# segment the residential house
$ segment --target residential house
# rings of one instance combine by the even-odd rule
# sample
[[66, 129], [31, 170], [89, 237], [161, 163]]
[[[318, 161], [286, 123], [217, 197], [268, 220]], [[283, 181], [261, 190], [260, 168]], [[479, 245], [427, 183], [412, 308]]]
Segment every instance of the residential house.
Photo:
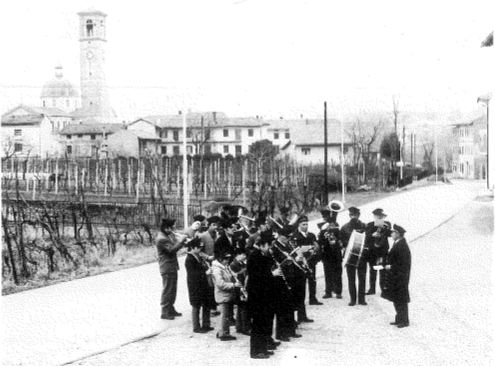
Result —
[[107, 145], [106, 141], [108, 137], [124, 128], [123, 125], [111, 123], [107, 124], [97, 123], [91, 123], [89, 124], [75, 124], [66, 126], [60, 133], [60, 143], [62, 147], [62, 153], [72, 157], [92, 157], [96, 158], [108, 156]]
[[[186, 144], [187, 154], [192, 155], [200, 153], [238, 156], [248, 153], [249, 145], [264, 138], [268, 124], [261, 119], [249, 117], [243, 118], [228, 118], [223, 112], [198, 112], [190, 113], [186, 113]], [[137, 130], [153, 134], [161, 138], [160, 154], [168, 156], [183, 155], [183, 131], [184, 115], [180, 113], [176, 115], [150, 116], [141, 118], [133, 122], [128, 126], [128, 130]]]
[[[280, 140], [280, 150], [281, 154], [291, 156], [297, 161], [302, 164], [323, 164], [325, 151], [324, 130], [324, 121], [317, 119], [300, 119], [296, 120], [290, 120], [268, 121], [270, 124], [268, 131], [273, 131], [273, 136], [269, 135], [269, 139], [273, 139], [273, 144]], [[329, 165], [341, 165], [341, 160], [342, 134], [339, 121], [332, 119], [327, 122], [327, 157]], [[349, 165], [352, 161], [352, 142], [347, 135], [344, 135], [344, 155], [345, 163]], [[285, 129], [281, 128], [285, 125]]]
[[72, 119], [67, 113], [60, 109], [56, 108], [48, 108], [20, 105], [2, 115], [1, 122], [1, 136], [3, 156], [14, 154], [19, 157], [34, 156], [45, 157], [51, 155], [57, 155], [60, 151], [59, 138], [58, 134], [60, 130], [73, 123]]
[[159, 154], [160, 152], [161, 139], [156, 134], [152, 134], [146, 131], [132, 130], [127, 130], [123, 129], [108, 136], [106, 142], [108, 154], [109, 157], [133, 157]]
[[452, 130], [453, 136], [453, 142], [452, 147], [453, 151], [452, 162], [452, 172], [454, 178], [483, 179], [487, 179], [487, 117], [485, 115], [469, 122], [454, 125]]

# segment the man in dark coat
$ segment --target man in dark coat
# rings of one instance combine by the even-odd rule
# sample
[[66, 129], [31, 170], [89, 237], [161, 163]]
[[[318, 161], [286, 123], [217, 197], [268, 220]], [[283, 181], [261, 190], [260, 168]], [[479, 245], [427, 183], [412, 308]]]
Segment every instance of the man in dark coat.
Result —
[[[192, 312], [193, 332], [198, 333], [205, 333], [213, 329], [210, 322], [210, 308], [214, 305], [211, 303], [210, 288], [207, 275], [211, 275], [211, 269], [209, 269], [202, 256], [206, 256], [202, 251], [204, 245], [199, 238], [193, 238], [188, 244], [189, 251], [185, 261], [185, 265], [187, 272], [187, 282], [190, 304], [192, 307]], [[199, 319], [200, 309], [202, 309], [202, 327]]]
[[[311, 275], [307, 277], [309, 296], [309, 305], [322, 305], [324, 304], [316, 299], [316, 264], [321, 260], [321, 253], [319, 245], [318, 245], [316, 236], [312, 233], [308, 231], [308, 220], [307, 216], [300, 216], [298, 223], [298, 229], [293, 235], [293, 239], [298, 247], [303, 248], [310, 248], [304, 255], [305, 266], [306, 264]], [[301, 318], [305, 318], [305, 313]], [[299, 321], [304, 321], [303, 319]]]
[[[389, 250], [388, 238], [390, 237], [390, 222], [383, 220], [387, 216], [382, 209], [378, 208], [372, 212], [375, 220], [367, 224], [366, 231], [366, 236], [367, 246], [369, 249], [368, 257], [369, 277], [369, 289], [366, 295], [373, 295], [376, 291], [376, 284], [377, 272], [373, 267], [376, 265], [382, 265]], [[383, 291], [384, 279], [382, 275], [380, 274], [379, 284], [382, 291]]]
[[[368, 305], [365, 301], [366, 275], [366, 255], [367, 250], [363, 250], [363, 256], [357, 266], [345, 263], [348, 280], [348, 285], [350, 298], [349, 306], [354, 306], [356, 303], [356, 295], [359, 305]], [[348, 246], [349, 240], [353, 231], [364, 233], [366, 226], [363, 222], [359, 220], [360, 210], [355, 207], [349, 207], [349, 213], [350, 221], [344, 225], [342, 227], [340, 231], [340, 238], [345, 248]], [[358, 290], [356, 294], [356, 272], [358, 279]]]
[[269, 348], [275, 349], [279, 342], [274, 344], [270, 341], [273, 325], [273, 301], [274, 275], [280, 276], [282, 272], [278, 269], [272, 271], [272, 267], [274, 263], [269, 252], [272, 240], [271, 235], [264, 234], [258, 242], [253, 245], [253, 250], [248, 259], [246, 268], [247, 274], [247, 282], [246, 289], [248, 293], [248, 308], [252, 320], [251, 327], [250, 352], [251, 358], [260, 359], [267, 358], [274, 353]]
[[341, 242], [339, 239], [339, 228], [338, 223], [334, 222], [326, 223], [322, 225], [318, 238], [318, 242], [320, 246], [322, 254], [322, 260], [325, 277], [325, 292], [324, 299], [332, 298], [332, 293], [335, 293], [338, 299], [342, 299], [342, 251]]
[[396, 313], [395, 321], [389, 324], [402, 328], [409, 326], [408, 307], [410, 300], [409, 291], [408, 287], [409, 283], [411, 266], [411, 255], [410, 250], [404, 236], [405, 231], [400, 225], [394, 225], [392, 229], [392, 237], [394, 242], [390, 251], [387, 256], [385, 270], [385, 287], [382, 293], [382, 297], [393, 302]]
[[214, 244], [214, 255], [216, 259], [220, 258], [225, 252], [231, 255], [231, 257], [235, 257], [237, 249], [237, 244], [235, 240], [234, 234], [237, 229], [236, 223], [237, 219], [230, 218], [222, 221], [222, 226], [225, 232], [219, 237], [218, 237]]

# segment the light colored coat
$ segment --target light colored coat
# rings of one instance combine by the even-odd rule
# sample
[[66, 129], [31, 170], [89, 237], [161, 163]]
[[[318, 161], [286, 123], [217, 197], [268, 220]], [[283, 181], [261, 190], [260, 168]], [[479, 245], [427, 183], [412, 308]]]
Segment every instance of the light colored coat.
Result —
[[215, 287], [214, 291], [215, 293], [215, 301], [218, 303], [230, 302], [234, 300], [235, 294], [235, 279], [231, 272], [229, 268], [225, 266], [215, 259], [212, 264], [212, 271]]

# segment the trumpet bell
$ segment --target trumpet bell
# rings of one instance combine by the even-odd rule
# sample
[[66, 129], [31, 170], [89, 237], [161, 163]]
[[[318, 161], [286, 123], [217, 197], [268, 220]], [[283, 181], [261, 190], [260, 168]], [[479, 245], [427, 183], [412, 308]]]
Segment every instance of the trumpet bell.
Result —
[[345, 207], [343, 203], [337, 200], [333, 200], [328, 204], [328, 208], [331, 212], [335, 212], [337, 213], [341, 212], [345, 210]]

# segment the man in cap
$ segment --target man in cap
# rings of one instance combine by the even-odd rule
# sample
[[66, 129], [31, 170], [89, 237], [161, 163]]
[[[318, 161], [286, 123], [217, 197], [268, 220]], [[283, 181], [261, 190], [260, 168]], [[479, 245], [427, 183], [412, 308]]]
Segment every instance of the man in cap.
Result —
[[396, 313], [395, 321], [390, 324], [401, 328], [409, 326], [408, 307], [410, 300], [408, 287], [409, 283], [411, 266], [411, 253], [407, 243], [404, 237], [405, 229], [398, 225], [393, 225], [391, 234], [393, 241], [391, 249], [387, 256], [385, 270], [386, 279], [384, 289], [382, 293], [382, 297], [393, 302]]
[[282, 228], [289, 225], [290, 223], [289, 217], [290, 213], [290, 208], [288, 207], [280, 207], [279, 211], [280, 211], [279, 217], [275, 220], [277, 225], [278, 226]]
[[[345, 262], [345, 264], [348, 280], [348, 285], [350, 297], [349, 306], [354, 306], [356, 303], [356, 298], [357, 296], [358, 303], [362, 305], [366, 305], [365, 299], [366, 277], [366, 259], [362, 258], [357, 264], [356, 266]], [[352, 232], [356, 231], [362, 234], [365, 230], [366, 226], [363, 222], [359, 220], [360, 210], [355, 207], [349, 207], [349, 213], [350, 221], [344, 225], [342, 227], [340, 231], [340, 239], [342, 242], [344, 247], [347, 248]], [[358, 284], [358, 289], [356, 294], [356, 274], [357, 272]], [[367, 255], [363, 250], [364, 256]]]
[[273, 261], [270, 255], [270, 248], [272, 244], [273, 236], [266, 232], [261, 234], [259, 240], [253, 244], [253, 251], [248, 259], [246, 268], [248, 279], [247, 287], [248, 297], [248, 307], [252, 320], [251, 327], [250, 354], [251, 358], [260, 359], [265, 359], [274, 353], [270, 350], [274, 350], [281, 342], [274, 342], [271, 337], [273, 326], [273, 300], [274, 276], [280, 276], [281, 272], [278, 268], [272, 271]]
[[[369, 289], [366, 295], [373, 295], [376, 291], [376, 284], [377, 272], [373, 267], [377, 265], [383, 264], [389, 248], [388, 239], [390, 236], [390, 222], [383, 220], [387, 216], [381, 208], [376, 208], [372, 213], [375, 220], [367, 224], [366, 231], [366, 236], [367, 246], [369, 249], [368, 255], [369, 279]], [[382, 291], [383, 291], [383, 276], [380, 274], [379, 284]]]
[[[323, 303], [319, 302], [316, 297], [316, 265], [321, 258], [320, 248], [317, 242], [316, 236], [312, 233], [308, 231], [308, 217], [303, 215], [299, 218], [298, 225], [298, 230], [293, 234], [293, 239], [298, 247], [300, 247], [302, 252], [304, 252], [304, 263], [307, 267], [310, 274], [307, 279], [309, 292], [309, 305], [323, 305]], [[299, 314], [300, 319], [298, 320], [303, 322], [307, 320], [306, 314]]]
[[163, 288], [161, 298], [161, 319], [173, 320], [177, 316], [183, 315], [175, 310], [174, 305], [177, 293], [177, 283], [178, 277], [177, 272], [179, 268], [177, 257], [177, 253], [183, 246], [187, 238], [185, 235], [178, 237], [173, 232], [173, 228], [175, 224], [175, 220], [163, 218], [161, 224], [160, 231], [156, 237], [155, 242], [157, 249], [159, 266], [162, 279]]
[[318, 238], [318, 242], [320, 246], [322, 255], [322, 260], [325, 278], [325, 294], [322, 299], [332, 298], [334, 292], [339, 300], [342, 298], [342, 251], [341, 242], [339, 239], [339, 227], [337, 222], [327, 222], [321, 226]]

